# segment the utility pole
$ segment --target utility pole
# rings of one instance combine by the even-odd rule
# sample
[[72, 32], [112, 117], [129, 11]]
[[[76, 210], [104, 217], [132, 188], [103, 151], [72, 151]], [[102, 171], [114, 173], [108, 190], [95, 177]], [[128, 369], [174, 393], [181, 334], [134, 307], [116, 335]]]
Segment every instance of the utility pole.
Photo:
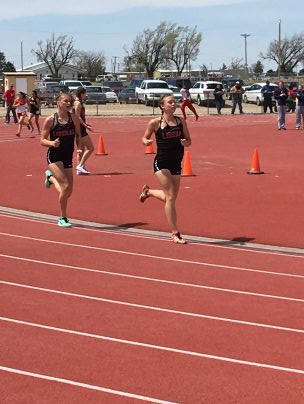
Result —
[[113, 64], [112, 62], [113, 70], [113, 75], [115, 75], [116, 71], [116, 67], [118, 56], [114, 56], [112, 57], [113, 59]]
[[245, 41], [245, 74], [247, 80], [248, 78], [248, 71], [247, 54], [247, 37], [251, 36], [251, 34], [239, 34], [244, 37]]
[[23, 44], [21, 41], [21, 69], [23, 72]]
[[280, 82], [281, 76], [281, 20], [279, 20], [278, 23], [279, 32], [278, 33], [278, 48], [279, 46], [278, 53], [278, 61], [279, 59], [278, 68], [278, 79]]

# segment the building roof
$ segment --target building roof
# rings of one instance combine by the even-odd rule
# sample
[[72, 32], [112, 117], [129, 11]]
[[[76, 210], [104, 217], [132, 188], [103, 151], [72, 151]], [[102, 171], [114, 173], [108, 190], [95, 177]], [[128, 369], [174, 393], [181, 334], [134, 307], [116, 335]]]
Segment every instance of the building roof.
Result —
[[[22, 69], [18, 69], [18, 71], [24, 71], [38, 72], [42, 69], [48, 68], [47, 64], [44, 62], [38, 62], [40, 63], [32, 64], [29, 66], [23, 68], [23, 70]], [[67, 68], [76, 72], [83, 72], [83, 70], [79, 68], [78, 67], [68, 63], [67, 63], [60, 68]]]

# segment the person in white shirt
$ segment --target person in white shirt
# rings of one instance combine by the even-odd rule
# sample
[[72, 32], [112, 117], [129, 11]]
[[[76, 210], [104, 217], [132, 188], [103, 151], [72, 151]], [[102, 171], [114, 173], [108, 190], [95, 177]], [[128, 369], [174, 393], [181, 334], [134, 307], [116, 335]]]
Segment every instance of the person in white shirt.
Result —
[[188, 107], [194, 114], [196, 118], [197, 121], [199, 117], [190, 99], [190, 95], [189, 92], [185, 86], [181, 87], [180, 85], [180, 93], [182, 96], [182, 103], [180, 107], [182, 111], [184, 119], [186, 120], [187, 118], [185, 111], [186, 107]]

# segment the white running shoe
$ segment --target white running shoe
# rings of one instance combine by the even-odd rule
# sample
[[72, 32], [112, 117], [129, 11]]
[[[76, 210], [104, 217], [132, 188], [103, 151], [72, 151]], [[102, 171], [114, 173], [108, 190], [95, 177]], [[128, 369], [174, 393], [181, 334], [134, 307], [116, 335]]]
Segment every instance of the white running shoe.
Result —
[[78, 165], [76, 168], [77, 174], [78, 175], [88, 175], [91, 173], [83, 166]]

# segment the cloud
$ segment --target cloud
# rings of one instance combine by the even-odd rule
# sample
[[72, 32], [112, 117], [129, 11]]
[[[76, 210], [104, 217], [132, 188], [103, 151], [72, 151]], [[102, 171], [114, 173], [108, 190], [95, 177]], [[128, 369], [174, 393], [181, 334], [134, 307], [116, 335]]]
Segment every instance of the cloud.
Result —
[[89, 15], [108, 14], [117, 12], [132, 8], [146, 7], [149, 8], [168, 8], [168, 9], [212, 6], [227, 5], [248, 2], [253, 0], [168, 0], [165, 1], [161, 0], [117, 0], [113, 1], [105, 0], [86, 0], [85, 2], [77, 0], [68, 0], [64, 1], [60, 0], [51, 0], [47, 2], [39, 0], [22, 0], [22, 7], [17, 7], [5, 16], [5, 13], [1, 13], [0, 20], [10, 20], [25, 17], [33, 17], [33, 16], [57, 14], [64, 15]]

